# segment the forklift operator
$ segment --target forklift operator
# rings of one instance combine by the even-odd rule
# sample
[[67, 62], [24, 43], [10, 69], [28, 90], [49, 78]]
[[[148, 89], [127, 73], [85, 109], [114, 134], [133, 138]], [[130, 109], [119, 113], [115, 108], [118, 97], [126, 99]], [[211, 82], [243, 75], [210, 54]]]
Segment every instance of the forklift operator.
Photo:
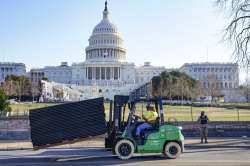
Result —
[[154, 124], [157, 117], [158, 117], [158, 113], [155, 111], [154, 107], [150, 106], [147, 106], [147, 110], [142, 116], [142, 117], [145, 122], [137, 127], [136, 131], [136, 135], [139, 139], [142, 130], [152, 128], [152, 124]]

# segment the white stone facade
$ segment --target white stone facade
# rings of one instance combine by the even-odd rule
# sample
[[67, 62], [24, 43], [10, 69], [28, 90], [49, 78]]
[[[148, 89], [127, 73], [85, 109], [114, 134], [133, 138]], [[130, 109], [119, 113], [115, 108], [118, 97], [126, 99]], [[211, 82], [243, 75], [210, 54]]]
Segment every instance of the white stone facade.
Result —
[[223, 89], [234, 89], [239, 87], [239, 73], [238, 64], [234, 63], [185, 63], [181, 68], [180, 70], [184, 72], [193, 78], [201, 81], [204, 88], [208, 88], [208, 86], [210, 86], [208, 81], [208, 77], [211, 76], [215, 77], [216, 81], [217, 87]]
[[[163, 71], [166, 70], [165, 67], [157, 67], [151, 66], [149, 62], [146, 62], [142, 67], [136, 67], [134, 63], [126, 62], [126, 50], [123, 45], [123, 40], [119, 32], [117, 27], [110, 21], [107, 5], [106, 4], [103, 13], [103, 17], [101, 21], [95, 26], [89, 39], [89, 45], [85, 48], [86, 54], [85, 61], [78, 63], [73, 63], [72, 66], [67, 66], [47, 67], [43, 68], [45, 77], [54, 82], [66, 84], [71, 84], [70, 86], [75, 88], [77, 87], [84, 91], [84, 97], [97, 96], [91, 89], [98, 89], [98, 95], [107, 98], [112, 98], [116, 94], [124, 94], [128, 95], [130, 91], [149, 81], [152, 77], [159, 74]], [[67, 75], [64, 73], [70, 73]]]
[[150, 62], [145, 62], [144, 65], [136, 68], [136, 82], [141, 82], [145, 83], [150, 81], [152, 77], [153, 77], [160, 74], [162, 72], [166, 70], [165, 67], [160, 67], [162, 66], [157, 67], [153, 66], [150, 65]]
[[30, 74], [28, 74], [30, 79], [33, 84], [38, 84], [40, 80], [43, 80], [41, 79], [45, 78], [44, 70], [42, 69], [37, 68], [35, 69], [31, 69], [29, 73]]
[[50, 80], [52, 80], [59, 83], [71, 84], [72, 78], [72, 67], [67, 64], [66, 62], [62, 62], [60, 66], [48, 66], [43, 68], [45, 77], [49, 79]]
[[86, 75], [86, 71], [84, 66], [83, 63], [73, 63], [72, 66], [72, 78], [71, 83], [77, 85], [82, 85], [84, 84], [84, 80], [86, 76], [84, 75]]
[[225, 101], [243, 101], [243, 96], [240, 91], [239, 88], [239, 68], [237, 63], [211, 63], [205, 62], [207, 63], [185, 63], [180, 69], [180, 71], [184, 72], [188, 75], [195, 79], [200, 81], [204, 89], [208, 89], [212, 87], [212, 86], [217, 89], [219, 89], [224, 98]]
[[11, 75], [22, 76], [26, 76], [26, 68], [25, 64], [21, 63], [4, 62], [1, 62], [0, 65], [0, 83], [4, 81], [7, 76]]
[[68, 66], [67, 62], [62, 62], [60, 66], [47, 66], [43, 68], [33, 69], [30, 70], [29, 74], [30, 80], [31, 78], [32, 83], [36, 83], [42, 79], [42, 78], [46, 78], [51, 81], [57, 82], [58, 83], [71, 84], [72, 82], [72, 66]]

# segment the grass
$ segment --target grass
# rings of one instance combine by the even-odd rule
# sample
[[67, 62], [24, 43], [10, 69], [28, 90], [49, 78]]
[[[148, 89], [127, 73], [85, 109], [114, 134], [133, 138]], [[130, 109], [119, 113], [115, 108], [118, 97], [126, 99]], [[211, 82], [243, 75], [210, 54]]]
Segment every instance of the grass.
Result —
[[170, 117], [176, 118], [179, 121], [196, 121], [201, 111], [205, 111], [211, 121], [238, 121], [238, 112], [239, 114], [239, 121], [250, 121], [250, 110], [242, 109], [228, 109], [224, 108], [208, 107], [193, 107], [192, 110], [192, 114], [191, 111], [191, 107], [189, 106], [165, 106], [164, 108], [167, 120]]
[[[179, 121], [196, 121], [201, 111], [205, 111], [211, 121], [238, 121], [238, 112], [239, 114], [239, 121], [250, 121], [250, 109], [228, 109], [224, 108], [208, 107], [193, 107], [192, 110], [192, 115], [191, 112], [191, 107], [189, 106], [176, 106], [164, 105], [165, 120], [170, 121], [176, 120]], [[50, 106], [55, 104], [39, 103], [22, 103], [18, 104], [11, 104], [12, 111], [10, 116], [14, 116], [19, 115], [19, 116], [28, 114], [28, 110], [38, 108]], [[105, 103], [105, 109], [106, 119], [108, 119], [109, 115], [109, 104]], [[137, 107], [137, 114], [141, 116], [142, 105], [138, 104]], [[128, 107], [126, 110], [126, 118], [128, 114]], [[143, 109], [146, 110], [144, 104]]]
[[[165, 118], [164, 116], [165, 121], [197, 121], [201, 111], [205, 111], [211, 121], [250, 121], [250, 109], [228, 109], [224, 108], [208, 107], [192, 107], [192, 114], [191, 111], [191, 107], [189, 106], [176, 106], [164, 105], [164, 109], [163, 107]], [[141, 105], [137, 105], [137, 115], [141, 115], [142, 106]], [[107, 119], [109, 115], [109, 110], [108, 112], [109, 106], [105, 104], [106, 115], [106, 119]], [[127, 108], [125, 117], [127, 117], [128, 113], [128, 109]], [[144, 105], [144, 110], [146, 110]]]
[[56, 104], [40, 103], [19, 103], [17, 104], [11, 104], [10, 107], [12, 108], [11, 115], [12, 116], [18, 116], [27, 115], [29, 110], [32, 109], [40, 108], [54, 105]]
[[219, 104], [227, 106], [228, 105], [239, 106], [250, 106], [250, 103], [248, 102], [242, 102], [244, 103], [240, 102], [224, 102]]

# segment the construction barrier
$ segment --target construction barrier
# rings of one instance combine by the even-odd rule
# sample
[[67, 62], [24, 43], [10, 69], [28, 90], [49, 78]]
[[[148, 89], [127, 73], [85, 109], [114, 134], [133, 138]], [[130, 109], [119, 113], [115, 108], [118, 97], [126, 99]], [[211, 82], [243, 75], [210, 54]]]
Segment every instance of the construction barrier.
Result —
[[36, 149], [68, 143], [71, 143], [88, 138], [98, 136], [104, 134], [106, 131], [106, 126], [104, 108], [104, 98], [96, 98], [98, 99], [83, 100], [85, 101], [75, 102], [42, 108], [38, 109], [30, 110], [29, 117], [30, 121], [31, 133], [31, 140], [34, 148]]

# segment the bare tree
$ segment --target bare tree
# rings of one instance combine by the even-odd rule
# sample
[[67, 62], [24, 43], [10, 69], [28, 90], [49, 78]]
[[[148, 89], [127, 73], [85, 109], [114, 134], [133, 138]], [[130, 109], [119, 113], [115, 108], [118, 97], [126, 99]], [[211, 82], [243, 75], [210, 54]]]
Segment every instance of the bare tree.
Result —
[[6, 77], [5, 81], [2, 86], [5, 92], [8, 96], [17, 96], [20, 102], [22, 96], [24, 95], [29, 96], [31, 91], [31, 84], [29, 79], [23, 76], [17, 76], [11, 75]]
[[222, 95], [221, 90], [220, 83], [218, 79], [217, 79], [215, 75], [211, 74], [210, 73], [207, 77], [207, 87], [203, 87], [206, 88], [207, 95], [212, 97], [212, 101], [215, 101], [216, 103], [216, 98], [220, 97]]
[[21, 77], [18, 77], [18, 79], [16, 83], [16, 87], [18, 98], [19, 96], [19, 100], [20, 102], [23, 95], [29, 96], [31, 93], [31, 83], [29, 79], [23, 76], [19, 76]]
[[250, 101], [250, 80], [247, 78], [244, 84], [240, 86], [240, 90], [242, 91], [244, 96], [249, 103]]
[[247, 86], [244, 85], [240, 86], [240, 88], [243, 92], [244, 97], [245, 97], [248, 102], [250, 101], [250, 88]]
[[190, 95], [192, 102], [195, 98], [202, 97], [206, 94], [205, 93], [204, 87], [203, 87], [201, 82], [199, 81], [197, 81], [194, 87], [190, 89], [189, 90]]
[[15, 94], [15, 88], [14, 90], [13, 80], [6, 80], [2, 85], [3, 89], [7, 96], [11, 96], [11, 95]]
[[31, 86], [31, 91], [33, 102], [34, 102], [36, 96], [40, 96], [41, 94], [41, 83], [40, 82], [38, 83], [32, 83]]
[[246, 67], [250, 65], [249, 45], [250, 37], [250, 0], [217, 0], [217, 4], [226, 10], [230, 14], [229, 21], [229, 22], [226, 28], [225, 35], [225, 39], [231, 43], [234, 47], [234, 52], [233, 54], [235, 59], [241, 66]]

